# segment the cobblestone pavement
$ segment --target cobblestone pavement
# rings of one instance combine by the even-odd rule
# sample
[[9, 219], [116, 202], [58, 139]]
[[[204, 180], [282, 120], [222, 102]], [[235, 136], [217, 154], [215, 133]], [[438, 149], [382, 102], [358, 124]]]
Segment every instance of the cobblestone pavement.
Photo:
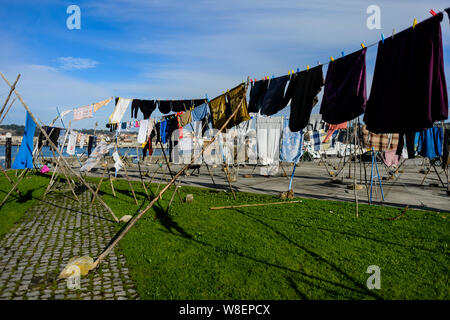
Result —
[[79, 299], [84, 300], [115, 299], [119, 300], [132, 299], [139, 299], [133, 282], [129, 275], [126, 260], [119, 248], [114, 250], [100, 265], [97, 271], [81, 278], [81, 288], [77, 290], [68, 289], [66, 280], [57, 280], [57, 276], [67, 264], [68, 260], [75, 256], [89, 255], [94, 258], [104, 249], [116, 232], [114, 222], [106, 211], [96, 203], [88, 209], [82, 204], [90, 203], [90, 193], [86, 191], [79, 196], [80, 203], [67, 195], [53, 193], [48, 195], [44, 201], [37, 200], [36, 204], [28, 211], [20, 223], [0, 240], [0, 299], [4, 300], [17, 299]]

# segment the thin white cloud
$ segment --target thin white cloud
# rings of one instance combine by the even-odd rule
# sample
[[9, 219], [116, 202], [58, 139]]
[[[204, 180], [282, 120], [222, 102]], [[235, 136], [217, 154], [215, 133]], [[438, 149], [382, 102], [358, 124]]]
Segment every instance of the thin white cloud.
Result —
[[61, 57], [57, 58], [57, 60], [60, 64], [60, 68], [62, 69], [69, 70], [76, 70], [91, 69], [96, 67], [96, 66], [100, 63], [96, 61], [88, 58], [76, 58], [72, 57], [68, 56], [70, 57]]

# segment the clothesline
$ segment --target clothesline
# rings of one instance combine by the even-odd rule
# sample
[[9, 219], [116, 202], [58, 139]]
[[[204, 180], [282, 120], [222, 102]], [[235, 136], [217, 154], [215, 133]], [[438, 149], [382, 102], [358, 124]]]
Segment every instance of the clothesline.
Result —
[[[396, 35], [395, 29], [393, 29], [393, 33], [390, 37], [386, 38], [385, 38], [383, 33], [381, 33], [381, 36], [382, 40], [378, 41], [375, 42], [367, 46], [362, 43], [361, 44], [362, 49], [366, 48], [370, 48], [377, 45], [381, 42], [384, 43], [385, 40], [391, 38]], [[319, 60], [317, 60], [317, 66], [325, 66], [329, 64], [333, 61], [341, 58], [345, 56], [345, 54], [343, 50], [342, 52], [342, 56], [338, 58], [334, 59], [333, 56], [330, 56], [330, 61], [321, 64]], [[438, 15], [433, 11], [435, 10], [430, 10], [430, 15], [434, 16]], [[412, 28], [415, 28], [417, 21], [415, 18], [413, 24]], [[261, 78], [261, 80], [269, 80], [268, 76]], [[288, 72], [288, 75], [293, 74], [294, 74], [294, 70]], [[252, 82], [257, 82], [256, 78], [252, 79], [249, 80]], [[299, 68], [297, 68], [297, 73], [301, 72]], [[272, 76], [270, 79], [276, 78], [275, 77], [272, 73]], [[307, 65], [307, 70], [309, 69], [309, 65]], [[399, 31], [401, 32], [406, 30], [408, 29], [403, 29], [405, 30]], [[359, 50], [352, 52], [353, 53], [357, 52]]]
[[[225, 107], [225, 101], [218, 101], [217, 98], [221, 98], [225, 95], [223, 94], [212, 100], [216, 105], [218, 102], [218, 105], [213, 107], [206, 95], [206, 99], [195, 99], [173, 100], [159, 100], [161, 99], [153, 100], [127, 99], [119, 97], [118, 99], [116, 96], [116, 105], [115, 109], [110, 117], [111, 130], [114, 130], [116, 128], [117, 124], [121, 123], [121, 119], [124, 113], [131, 103], [132, 105], [132, 116], [135, 109], [135, 118], [136, 118], [138, 107], [144, 114], [144, 118], [148, 117], [148, 119], [156, 108], [156, 104], [158, 103], [158, 107], [160, 111], [162, 111], [161, 106], [161, 102], [165, 102], [164, 106], [164, 110], [171, 110], [167, 112], [161, 112], [167, 114], [171, 111], [176, 112], [173, 114], [165, 115], [158, 119], [157, 123], [161, 122], [161, 121], [174, 119], [185, 113], [181, 108], [186, 108], [186, 112], [194, 110], [196, 106], [207, 104], [209, 105], [209, 108], [213, 117], [213, 122], [218, 119], [214, 119], [216, 116], [212, 109], [215, 108], [215, 111], [221, 110], [224, 108], [228, 108], [228, 106]], [[275, 96], [275, 98], [280, 98], [286, 100], [286, 106], [287, 102], [286, 98], [292, 98], [292, 101], [294, 101], [294, 96], [296, 95], [301, 98], [303, 95], [313, 93], [311, 92], [303, 92], [305, 85], [304, 81], [314, 81], [314, 90], [319, 89], [323, 86], [322, 74], [322, 71], [318, 72], [315, 72], [318, 68], [329, 64], [336, 60], [332, 57], [329, 57], [331, 61], [321, 64], [314, 68], [314, 78], [310, 77], [309, 79], [297, 79], [298, 75], [292, 70], [292, 77], [287, 77], [291, 75], [291, 72], [289, 71], [288, 75], [283, 77], [289, 78], [290, 82], [289, 83], [288, 91], [292, 89], [289, 96], [287, 93], [284, 97], [279, 97]], [[362, 42], [361, 47], [364, 49], [361, 51], [364, 55], [367, 49], [387, 40], [392, 40], [388, 41], [390, 46], [395, 35], [394, 32], [393, 35], [385, 39], [382, 33], [382, 40], [371, 44], [366, 47]], [[303, 121], [307, 121], [309, 119], [294, 119], [299, 123], [292, 123], [290, 128], [293, 128], [293, 131], [298, 131], [303, 125]], [[310, 115], [299, 109], [299, 106], [295, 106], [296, 113], [300, 112], [299, 114], [293, 114], [297, 118], [301, 117], [305, 118]], [[269, 116], [275, 113], [269, 113], [274, 110], [266, 110], [263, 107], [264, 111], [263, 114]], [[324, 120], [328, 123], [337, 124], [336, 119]], [[263, 105], [265, 105], [276, 104], [278, 101], [273, 101], [271, 102], [268, 98], [268, 102]], [[360, 94], [365, 98], [365, 81], [362, 87], [361, 84], [361, 91], [364, 87], [364, 94]], [[417, 22], [416, 18], [413, 23], [412, 29], [416, 28]], [[343, 52], [342, 57], [335, 59], [338, 60], [347, 56]], [[349, 55], [357, 54], [360, 51], [355, 51]], [[402, 33], [407, 30], [413, 31], [409, 28], [399, 32]], [[288, 80], [283, 79], [284, 82], [280, 81], [283, 85]], [[365, 59], [364, 62], [364, 76], [365, 78]], [[291, 119], [292, 117], [292, 103], [291, 101]], [[188, 111], [186, 105], [191, 104]], [[433, 16], [436, 16], [436, 12], [432, 11]], [[88, 117], [92, 117], [92, 112], [87, 116]], [[249, 107], [248, 112], [253, 112]], [[271, 80], [267, 76], [265, 80]], [[231, 90], [227, 90], [228, 96]], [[279, 105], [280, 108], [284, 108], [283, 105]], [[270, 81], [270, 86], [272, 86], [272, 81]], [[309, 66], [307, 66], [307, 71], [309, 70]], [[442, 12], [438, 14], [442, 16]], [[296, 101], [298, 105], [300, 101]], [[337, 90], [337, 87], [332, 89]], [[329, 110], [332, 107], [328, 106]], [[441, 16], [440, 21], [443, 20]], [[306, 113], [302, 115], [301, 112]], [[278, 108], [277, 105], [274, 109]], [[148, 110], [147, 114], [144, 113]], [[398, 37], [402, 37], [400, 34]], [[300, 71], [297, 69], [297, 73]], [[295, 79], [293, 77], [295, 73]], [[147, 103], [151, 101], [153, 103]], [[203, 102], [202, 104], [196, 104]], [[303, 100], [302, 103], [306, 103]], [[322, 107], [325, 105], [322, 103]], [[275, 77], [273, 75], [272, 79]], [[253, 90], [253, 84], [252, 87]]]

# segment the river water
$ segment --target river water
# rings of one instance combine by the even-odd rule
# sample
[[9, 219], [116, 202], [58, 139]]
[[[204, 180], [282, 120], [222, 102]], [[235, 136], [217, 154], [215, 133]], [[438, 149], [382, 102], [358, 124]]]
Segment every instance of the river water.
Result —
[[[136, 148], [135, 147], [131, 148], [118, 148], [119, 153], [123, 156], [125, 155], [132, 156], [136, 156]], [[5, 164], [5, 146], [1, 144], [0, 149], [0, 163], [4, 168]], [[48, 146], [44, 146], [42, 149], [42, 153], [44, 157], [53, 157], [52, 149]], [[83, 148], [76, 147], [76, 156], [87, 155], [87, 145]], [[20, 146], [12, 146], [12, 156], [11, 165], [13, 163]], [[153, 155], [163, 155], [160, 149], [153, 149]], [[64, 147], [63, 156], [67, 157], [71, 157], [66, 153], [66, 149]], [[142, 148], [138, 148], [139, 156], [142, 157]], [[112, 154], [112, 151], [109, 153]]]

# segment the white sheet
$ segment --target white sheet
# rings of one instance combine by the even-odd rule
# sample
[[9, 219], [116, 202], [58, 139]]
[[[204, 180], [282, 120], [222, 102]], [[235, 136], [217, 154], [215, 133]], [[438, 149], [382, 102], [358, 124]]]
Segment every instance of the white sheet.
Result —
[[147, 119], [143, 120], [141, 120], [140, 123], [139, 130], [137, 138], [137, 142], [141, 144], [145, 143], [147, 139], [147, 135], [149, 123], [149, 120]]
[[76, 144], [77, 140], [78, 133], [74, 131], [71, 131], [69, 135], [69, 138], [66, 150], [66, 153], [69, 155], [74, 155], [75, 153]]
[[261, 164], [266, 167], [261, 167], [261, 175], [273, 175], [278, 174], [280, 141], [282, 129], [282, 117], [276, 118], [272, 118], [258, 117], [256, 120], [257, 134], [258, 154]]
[[132, 101], [134, 99], [120, 98], [119, 98], [116, 106], [113, 112], [109, 117], [110, 123], [120, 123], [123, 117], [125, 112]]

